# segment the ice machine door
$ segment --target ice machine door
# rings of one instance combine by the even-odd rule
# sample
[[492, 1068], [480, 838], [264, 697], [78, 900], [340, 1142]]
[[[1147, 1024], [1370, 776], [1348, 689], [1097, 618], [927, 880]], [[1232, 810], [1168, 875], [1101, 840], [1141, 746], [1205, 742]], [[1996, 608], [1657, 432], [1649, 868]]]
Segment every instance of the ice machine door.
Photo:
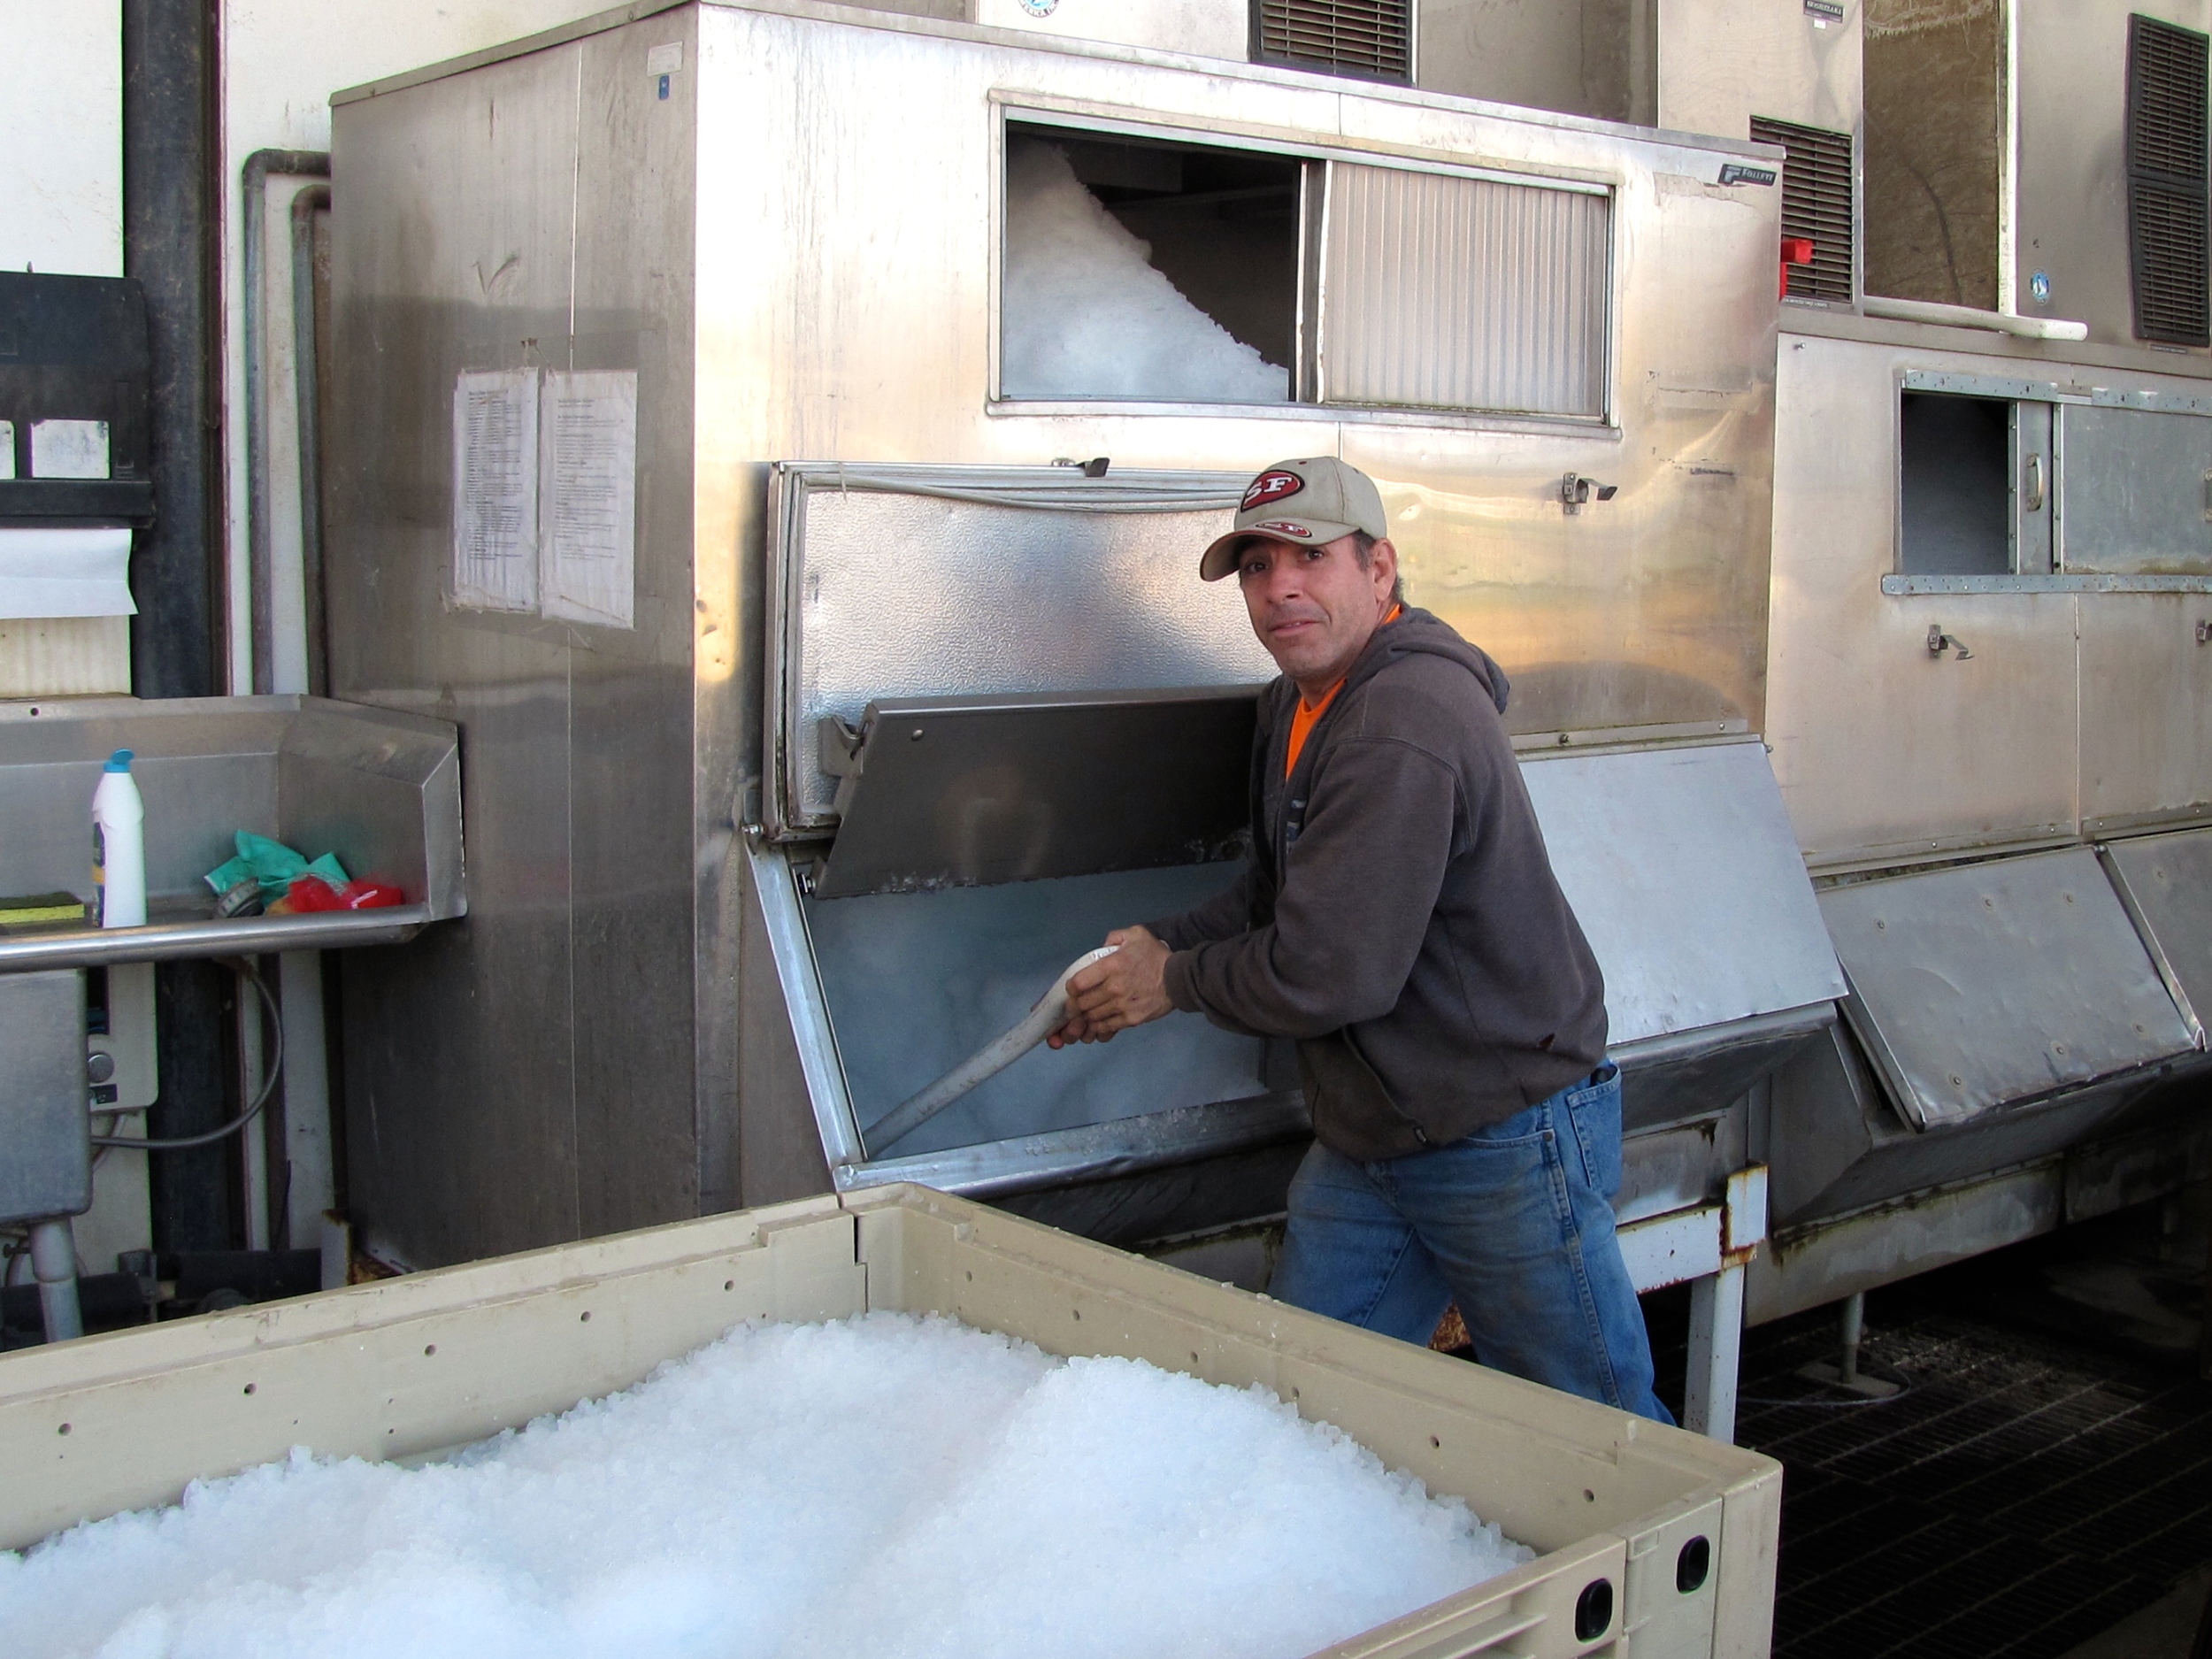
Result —
[[1624, 1114], [1634, 1129], [1724, 1108], [1832, 1019], [1845, 986], [1763, 744], [1748, 741], [1528, 759], [1522, 767], [1556, 875], [1597, 956], [1605, 979], [1611, 1049], [1624, 1071]]
[[1819, 902], [1854, 990], [1846, 1012], [1909, 1122], [1924, 1130], [1955, 1125], [2008, 1103], [2047, 1096], [2164, 1060], [2193, 1048], [2193, 1037], [2093, 850], [2078, 847], [1842, 886], [1824, 892]]
[[1200, 582], [1196, 565], [1206, 544], [1229, 526], [1246, 474], [1110, 470], [1095, 478], [1077, 468], [779, 463], [771, 472], [764, 819], [772, 839], [819, 835], [835, 826], [838, 778], [821, 765], [820, 723], [833, 716], [857, 728], [871, 701], [1256, 685], [1275, 677], [1233, 584]]

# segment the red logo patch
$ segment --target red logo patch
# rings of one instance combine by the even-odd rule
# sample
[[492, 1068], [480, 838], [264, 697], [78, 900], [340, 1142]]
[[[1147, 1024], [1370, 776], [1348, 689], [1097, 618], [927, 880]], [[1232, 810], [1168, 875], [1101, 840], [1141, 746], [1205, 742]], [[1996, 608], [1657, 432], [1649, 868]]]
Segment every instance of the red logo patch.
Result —
[[1248, 488], [1240, 503], [1240, 511], [1249, 511], [1259, 506], [1293, 495], [1304, 488], [1304, 480], [1297, 473], [1286, 470], [1273, 470], [1259, 475]]
[[1266, 521], [1253, 525], [1252, 529], [1284, 534], [1300, 539], [1310, 539], [1313, 532], [1306, 526], [1290, 521]]

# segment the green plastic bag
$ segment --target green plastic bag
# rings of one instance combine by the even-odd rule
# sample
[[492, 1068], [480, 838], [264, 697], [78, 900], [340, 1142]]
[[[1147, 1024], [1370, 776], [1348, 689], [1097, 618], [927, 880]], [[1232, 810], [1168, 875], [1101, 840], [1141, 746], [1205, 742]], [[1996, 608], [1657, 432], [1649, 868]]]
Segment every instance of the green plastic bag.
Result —
[[287, 894], [293, 880], [303, 874], [315, 874], [336, 890], [350, 879], [334, 854], [326, 853], [311, 862], [294, 849], [273, 840], [242, 830], [235, 833], [236, 856], [206, 875], [205, 880], [219, 898], [250, 878], [257, 881], [265, 902], [272, 901]]

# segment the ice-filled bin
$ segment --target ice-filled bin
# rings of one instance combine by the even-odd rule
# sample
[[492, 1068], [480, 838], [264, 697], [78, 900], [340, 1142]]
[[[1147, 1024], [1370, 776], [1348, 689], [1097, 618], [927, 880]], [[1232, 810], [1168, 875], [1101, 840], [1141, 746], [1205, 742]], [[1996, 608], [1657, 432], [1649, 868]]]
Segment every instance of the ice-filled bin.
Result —
[[1536, 1561], [1327, 1650], [1343, 1655], [1762, 1655], [1769, 1650], [1781, 1472], [1772, 1460], [1316, 1317], [956, 1198], [901, 1185], [705, 1219], [7, 1356], [0, 1373], [0, 1546], [19, 1548], [75, 1521], [177, 1499], [188, 1482], [283, 1456], [293, 1446], [379, 1460], [456, 1447], [627, 1386], [745, 1319], [817, 1320], [882, 1310], [945, 1314], [1062, 1355], [1123, 1355], [1230, 1386], [1261, 1384], [1539, 1550]]

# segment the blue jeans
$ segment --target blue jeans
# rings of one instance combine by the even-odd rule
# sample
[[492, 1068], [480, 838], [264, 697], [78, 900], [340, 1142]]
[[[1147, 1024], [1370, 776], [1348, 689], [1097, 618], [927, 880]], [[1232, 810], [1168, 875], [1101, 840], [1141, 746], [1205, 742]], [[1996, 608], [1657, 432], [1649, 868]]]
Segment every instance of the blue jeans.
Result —
[[1290, 1187], [1286, 1239], [1270, 1290], [1280, 1301], [1422, 1345], [1455, 1300], [1482, 1363], [1668, 1424], [1674, 1420], [1653, 1393], [1654, 1368], [1642, 1314], [1618, 1248], [1610, 1200], [1621, 1182], [1621, 1089], [1617, 1068], [1609, 1061], [1588, 1079], [1509, 1118], [1445, 1146], [1363, 1164], [1314, 1145]]

